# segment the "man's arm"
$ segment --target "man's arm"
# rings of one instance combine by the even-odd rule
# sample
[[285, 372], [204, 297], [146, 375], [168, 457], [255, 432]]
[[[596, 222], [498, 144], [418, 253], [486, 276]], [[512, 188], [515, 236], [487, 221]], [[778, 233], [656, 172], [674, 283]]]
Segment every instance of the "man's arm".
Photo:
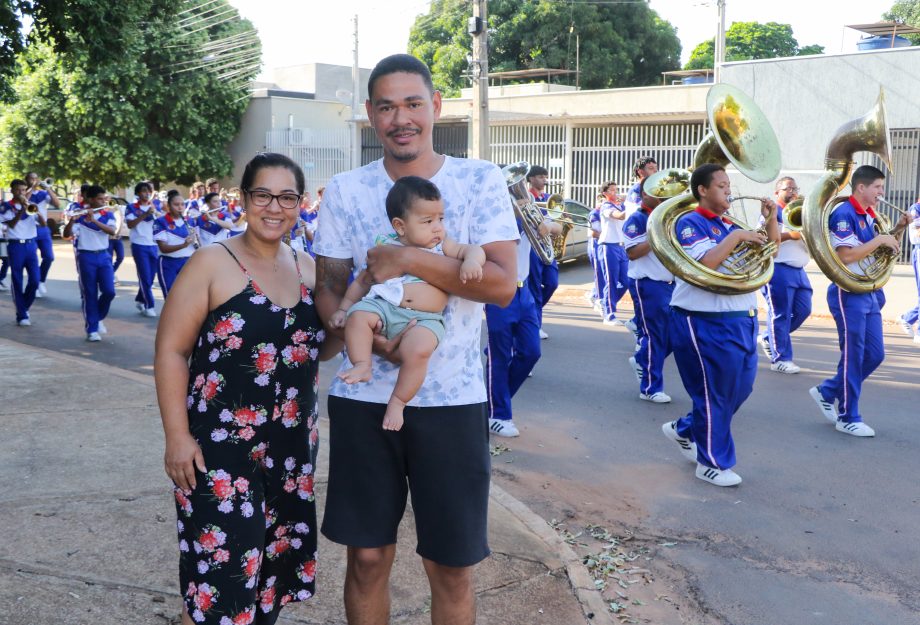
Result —
[[328, 332], [340, 339], [344, 339], [344, 330], [339, 328], [331, 328], [327, 322], [339, 308], [346, 292], [348, 284], [348, 279], [352, 272], [354, 265], [352, 258], [341, 259], [317, 255], [316, 260], [316, 277], [315, 300], [317, 310]]
[[636, 260], [645, 256], [651, 252], [651, 245], [646, 241], [626, 248], [626, 252], [629, 260]]

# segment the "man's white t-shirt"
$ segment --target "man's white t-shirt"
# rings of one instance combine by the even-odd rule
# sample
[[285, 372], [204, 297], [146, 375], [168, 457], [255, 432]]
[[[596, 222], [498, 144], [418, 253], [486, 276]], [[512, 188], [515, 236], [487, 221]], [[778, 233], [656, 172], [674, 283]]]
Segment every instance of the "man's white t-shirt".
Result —
[[[336, 175], [327, 185], [323, 197], [322, 214], [312, 249], [319, 256], [352, 260], [356, 268], [364, 267], [368, 249], [374, 246], [377, 234], [393, 230], [386, 213], [385, 198], [394, 183], [387, 174], [381, 159], [360, 168]], [[510, 198], [504, 178], [498, 166], [486, 161], [446, 157], [442, 167], [430, 180], [440, 189], [445, 208], [445, 228], [447, 236], [460, 243], [483, 245], [498, 241], [511, 241], [519, 238]], [[424, 407], [468, 405], [486, 401], [480, 350], [480, 339], [483, 304], [450, 295], [445, 313], [445, 334], [429, 361], [427, 375], [421, 388], [409, 405]], [[375, 403], [387, 403], [395, 385], [399, 367], [374, 355], [371, 381], [349, 385], [334, 377], [329, 392], [334, 396]], [[353, 366], [346, 357], [342, 370]]]

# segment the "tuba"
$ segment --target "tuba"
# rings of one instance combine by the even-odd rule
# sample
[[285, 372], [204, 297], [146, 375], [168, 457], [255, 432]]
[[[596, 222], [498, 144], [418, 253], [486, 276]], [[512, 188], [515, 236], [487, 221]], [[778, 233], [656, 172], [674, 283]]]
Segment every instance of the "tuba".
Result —
[[525, 160], [513, 165], [508, 165], [502, 169], [516, 216], [521, 221], [524, 233], [543, 264], [550, 265], [555, 257], [555, 250], [550, 236], [541, 237], [538, 232], [538, 227], [543, 223], [544, 219], [542, 212], [535, 204], [532, 196], [526, 187], [525, 178], [531, 166]]
[[[880, 90], [875, 106], [863, 116], [846, 123], [837, 130], [826, 150], [825, 163], [826, 171], [805, 198], [802, 210], [802, 236], [812, 256], [824, 274], [839, 287], [851, 293], [865, 293], [879, 289], [889, 280], [894, 266], [895, 257], [890, 250], [880, 248], [874, 253], [861, 261], [860, 265], [866, 275], [860, 275], [852, 271], [840, 261], [831, 243], [829, 228], [829, 217], [834, 208], [847, 198], [837, 194], [849, 184], [854, 164], [852, 157], [855, 152], [868, 151], [877, 154], [891, 170], [891, 144], [884, 106], [884, 91]], [[887, 233], [889, 225], [885, 219], [877, 223], [878, 232]]]
[[[726, 273], [711, 269], [687, 255], [676, 238], [676, 224], [679, 218], [695, 209], [698, 203], [690, 191], [690, 174], [687, 170], [669, 169], [655, 174], [645, 182], [647, 193], [665, 200], [652, 211], [648, 223], [648, 240], [653, 251], [667, 269], [688, 283], [711, 292], [729, 295], [748, 293], [757, 290], [770, 280], [773, 272], [773, 258], [776, 248], [772, 241], [763, 246], [750, 243], [741, 243], [722, 266]], [[707, 110], [711, 131], [698, 146], [694, 159], [694, 168], [706, 163], [732, 164], [746, 177], [759, 182], [769, 182], [777, 177], [780, 167], [780, 147], [771, 126], [753, 100], [739, 90], [724, 84], [712, 86], [707, 96]], [[751, 229], [734, 217], [729, 219], [740, 227]]]
[[561, 234], [552, 238], [555, 259], [563, 259], [567, 245], [567, 238], [570, 231], [577, 226], [590, 228], [589, 219], [590, 208], [572, 199], [564, 199], [561, 194], [553, 194], [544, 202], [536, 202], [535, 204], [538, 208], [545, 209], [549, 218], [562, 226]]

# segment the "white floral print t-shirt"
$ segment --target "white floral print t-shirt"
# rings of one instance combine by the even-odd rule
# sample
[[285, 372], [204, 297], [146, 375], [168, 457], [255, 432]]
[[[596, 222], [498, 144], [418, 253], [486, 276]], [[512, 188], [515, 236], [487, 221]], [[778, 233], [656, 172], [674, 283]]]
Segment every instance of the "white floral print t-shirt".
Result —
[[[393, 184], [380, 159], [360, 168], [335, 176], [326, 187], [313, 250], [317, 255], [340, 259], [352, 259], [355, 267], [365, 266], [367, 250], [373, 247], [377, 234], [393, 230], [386, 215], [385, 198]], [[504, 176], [496, 165], [486, 161], [445, 157], [445, 162], [431, 180], [439, 189], [445, 205], [445, 229], [448, 236], [460, 243], [483, 245], [498, 241], [518, 240], [519, 236]], [[450, 295], [445, 313], [445, 335], [429, 361], [425, 382], [409, 405], [424, 407], [467, 405], [486, 401], [480, 352], [480, 338], [483, 304]], [[334, 396], [376, 403], [387, 403], [395, 385], [399, 367], [374, 355], [371, 381], [349, 385], [338, 378], [333, 379], [329, 393]], [[352, 367], [346, 356], [342, 370]]]

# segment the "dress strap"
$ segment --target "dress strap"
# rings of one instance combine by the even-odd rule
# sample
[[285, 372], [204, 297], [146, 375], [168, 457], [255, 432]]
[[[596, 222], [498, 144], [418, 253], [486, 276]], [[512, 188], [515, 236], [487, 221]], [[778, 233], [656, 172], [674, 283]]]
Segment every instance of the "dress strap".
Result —
[[297, 250], [291, 246], [291, 250], [293, 254], [296, 270], [297, 268], [298, 278], [301, 286], [305, 286], [302, 278], [301, 269], [299, 265], [297, 254]]
[[215, 242], [220, 246], [225, 249], [228, 253], [238, 265], [249, 281], [253, 282], [251, 275], [249, 273], [245, 267], [233, 252], [222, 242]]

